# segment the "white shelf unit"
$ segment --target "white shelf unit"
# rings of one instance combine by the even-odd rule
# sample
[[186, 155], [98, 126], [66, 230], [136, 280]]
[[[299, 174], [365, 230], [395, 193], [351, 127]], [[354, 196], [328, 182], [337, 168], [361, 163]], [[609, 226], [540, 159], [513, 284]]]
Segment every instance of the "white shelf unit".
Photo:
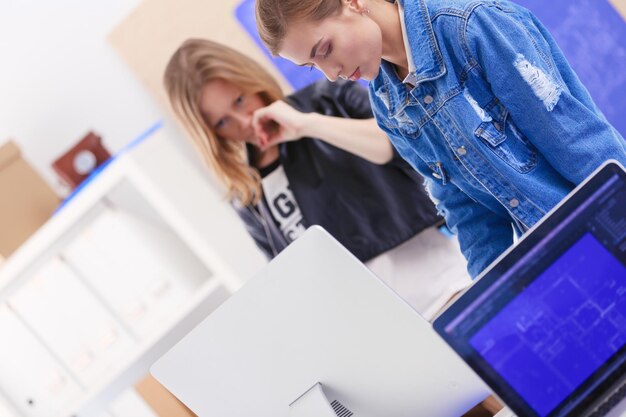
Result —
[[[117, 396], [148, 372], [149, 366], [240, 286], [243, 282], [220, 257], [155, 182], [138, 167], [131, 156], [123, 155], [115, 160], [8, 259], [0, 267], [0, 308], [4, 308], [7, 319], [23, 337], [24, 345], [11, 346], [11, 334], [0, 333], [4, 348], [0, 347], [0, 354], [10, 358], [14, 352], [15, 363], [29, 364], [35, 370], [55, 369], [45, 389], [57, 392], [30, 395], [27, 390], [42, 384], [42, 375], [3, 373], [0, 357], [0, 397], [17, 417], [60, 417], [101, 415]], [[105, 330], [96, 339], [97, 348], [85, 349], [87, 353], [64, 356], [71, 347], [83, 346], [78, 342], [68, 348], [68, 339], [86, 337], [83, 333], [76, 335], [57, 322], [58, 331], [53, 331], [46, 321], [57, 315], [83, 331], [78, 322], [88, 320], [89, 312], [97, 306], [100, 316], [107, 316]], [[145, 288], [149, 298], [178, 298], [159, 311], [159, 302], [142, 299], [145, 294], [136, 294], [138, 308], [125, 314], [123, 299], [127, 295], [122, 291], [107, 291], [106, 270], [134, 272], [135, 277], [148, 283], [135, 289]], [[63, 285], [76, 287], [83, 309], [72, 313], [71, 298], [61, 302], [56, 292]], [[92, 256], [102, 250], [102, 257], [95, 256], [93, 262], [84, 261], [86, 241], [102, 238], [91, 250]], [[152, 315], [151, 326], [134, 323], [132, 317]], [[21, 357], [27, 344], [38, 353], [36, 358]], [[115, 352], [105, 359], [94, 351]], [[120, 280], [118, 273], [110, 273], [111, 281]], [[133, 287], [133, 277], [128, 275], [128, 288]], [[136, 249], [126, 254], [124, 244]], [[153, 274], [146, 280], [141, 271]], [[96, 238], [87, 235], [97, 229]], [[142, 253], [136, 262], [132, 254]], [[115, 267], [116, 260], [128, 256]], [[123, 288], [123, 282], [117, 282], [118, 288]], [[66, 337], [54, 338], [67, 333]]]
[[0, 416], [5, 417], [17, 417], [18, 415], [17, 411], [14, 408], [8, 401], [4, 395], [0, 394]]
[[134, 389], [128, 389], [117, 397], [110, 405], [108, 408], [108, 413], [95, 416], [96, 417], [159, 417], [139, 395]]

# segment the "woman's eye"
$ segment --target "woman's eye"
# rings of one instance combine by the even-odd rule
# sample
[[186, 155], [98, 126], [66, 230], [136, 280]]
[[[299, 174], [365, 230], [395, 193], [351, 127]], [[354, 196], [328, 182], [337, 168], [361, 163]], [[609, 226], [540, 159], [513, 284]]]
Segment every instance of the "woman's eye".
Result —
[[243, 103], [244, 101], [244, 96], [245, 95], [241, 94], [236, 98], [235, 103], [237, 105], [239, 105]]
[[331, 44], [327, 44], [325, 48], [321, 50], [318, 51], [318, 55], [321, 56], [322, 59], [324, 59], [328, 57], [332, 51], [332, 46]]
[[332, 51], [332, 44], [329, 44], [323, 54], [323, 58], [327, 58], [329, 56]]
[[226, 123], [226, 118], [223, 118], [219, 120], [218, 121], [214, 126], [214, 130], [219, 130], [224, 127], [224, 126]]

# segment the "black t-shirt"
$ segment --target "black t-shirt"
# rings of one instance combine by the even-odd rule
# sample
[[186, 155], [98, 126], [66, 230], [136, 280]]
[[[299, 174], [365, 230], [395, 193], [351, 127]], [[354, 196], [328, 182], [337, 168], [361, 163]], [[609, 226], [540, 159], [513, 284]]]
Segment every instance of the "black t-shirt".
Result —
[[[434, 206], [422, 187], [423, 179], [395, 151], [392, 161], [382, 165], [377, 165], [319, 139], [304, 138], [279, 144], [280, 166], [284, 170], [289, 186], [302, 213], [304, 226], [321, 225], [361, 260], [368, 260], [402, 243], [426, 228], [439, 222]], [[302, 112], [313, 112], [329, 116], [359, 119], [372, 118], [372, 114], [367, 90], [357, 83], [342, 80], [335, 83], [322, 80], [295, 92], [285, 99], [291, 106]], [[263, 200], [257, 208], [245, 208], [238, 211], [258, 245], [270, 258], [278, 254], [289, 242], [273, 220], [264, 225], [255, 212], [269, 221], [272, 215], [267, 201]], [[270, 166], [261, 173], [267, 175], [271, 168], [278, 169]]]

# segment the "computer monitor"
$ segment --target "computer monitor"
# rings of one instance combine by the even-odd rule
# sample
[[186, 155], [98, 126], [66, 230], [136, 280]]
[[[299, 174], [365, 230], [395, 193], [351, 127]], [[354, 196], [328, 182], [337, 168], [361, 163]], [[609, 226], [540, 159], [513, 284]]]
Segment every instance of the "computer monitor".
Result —
[[[617, 162], [608, 162], [573, 192], [518, 243], [481, 275], [478, 281], [435, 320], [434, 328], [490, 386], [519, 417], [579, 417], [588, 415], [606, 403], [608, 409], [623, 400], [612, 394], [626, 396], [626, 250], [626, 172]], [[626, 404], [621, 403], [621, 412], [626, 412]]]
[[292, 417], [302, 416], [381, 417], [459, 417], [490, 394], [485, 385], [439, 337], [425, 320], [322, 228], [314, 226], [309, 229], [190, 333], [152, 367], [151, 374], [199, 416], [239, 417], [243, 416]]

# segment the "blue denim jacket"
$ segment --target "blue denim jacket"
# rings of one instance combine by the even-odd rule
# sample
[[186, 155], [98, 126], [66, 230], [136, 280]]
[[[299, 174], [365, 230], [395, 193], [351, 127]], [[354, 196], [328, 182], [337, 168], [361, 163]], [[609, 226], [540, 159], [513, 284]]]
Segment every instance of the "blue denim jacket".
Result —
[[513, 235], [525, 232], [603, 161], [613, 158], [626, 165], [626, 142], [608, 122], [596, 106], [547, 30], [529, 11], [506, 0], [404, 0], [404, 20], [415, 70], [403, 82], [398, 76], [393, 65], [383, 60], [377, 78], [370, 83], [369, 91], [376, 119], [401, 155], [426, 178], [426, 187], [449, 226], [457, 235], [471, 275], [475, 277], [513, 243]]

